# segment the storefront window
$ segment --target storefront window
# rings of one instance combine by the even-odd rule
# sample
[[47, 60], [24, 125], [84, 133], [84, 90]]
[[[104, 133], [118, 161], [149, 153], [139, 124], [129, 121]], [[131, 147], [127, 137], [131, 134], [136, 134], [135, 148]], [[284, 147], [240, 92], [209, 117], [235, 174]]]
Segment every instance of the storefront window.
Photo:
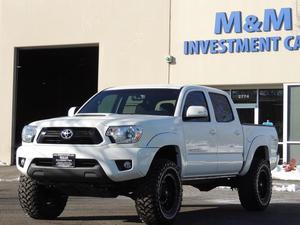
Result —
[[299, 165], [300, 159], [300, 145], [290, 144], [289, 146], [288, 144], [287, 161], [289, 162], [293, 159], [295, 159], [298, 165]]
[[255, 117], [254, 112], [254, 108], [237, 108], [237, 110], [239, 117], [241, 123], [244, 124], [253, 124], [255, 123], [254, 119], [255, 121], [254, 115]]
[[281, 89], [267, 89], [265, 90], [259, 90], [259, 123], [262, 124], [262, 123], [267, 121], [268, 120], [273, 123], [277, 131], [279, 139], [279, 141], [282, 141], [283, 133], [283, 90]]
[[298, 86], [293, 86], [289, 87], [289, 92], [288, 113], [288, 141], [300, 141], [300, 87]]
[[231, 96], [234, 103], [256, 103], [257, 101], [257, 90], [232, 90], [231, 92]]

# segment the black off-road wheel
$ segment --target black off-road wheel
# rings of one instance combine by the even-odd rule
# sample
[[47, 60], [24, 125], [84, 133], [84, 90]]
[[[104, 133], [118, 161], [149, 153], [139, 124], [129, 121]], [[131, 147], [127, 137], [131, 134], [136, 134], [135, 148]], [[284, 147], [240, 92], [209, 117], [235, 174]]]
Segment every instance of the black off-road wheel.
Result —
[[137, 190], [135, 203], [137, 212], [140, 219], [148, 225], [163, 225], [172, 224], [174, 220], [180, 209], [182, 200], [182, 187], [179, 169], [175, 163], [171, 161], [167, 160], [156, 160], [152, 165], [149, 172], [141, 186]]
[[67, 202], [68, 197], [59, 193], [56, 189], [48, 187], [38, 184], [38, 182], [30, 178], [31, 177], [21, 176], [20, 181], [18, 192], [19, 201], [22, 208], [26, 214], [35, 219], [54, 219], [58, 217], [63, 211]]
[[265, 160], [259, 159], [254, 159], [249, 171], [244, 177], [241, 177], [238, 190], [239, 196], [240, 201], [242, 206], [246, 209], [252, 211], [260, 211], [265, 210], [268, 206], [270, 202], [272, 194], [272, 180], [269, 162]]

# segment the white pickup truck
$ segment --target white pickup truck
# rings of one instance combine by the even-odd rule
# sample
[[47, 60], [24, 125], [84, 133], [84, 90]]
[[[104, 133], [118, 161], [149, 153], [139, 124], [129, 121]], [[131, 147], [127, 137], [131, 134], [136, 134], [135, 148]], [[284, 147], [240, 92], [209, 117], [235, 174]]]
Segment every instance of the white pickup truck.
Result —
[[248, 210], [264, 210], [269, 204], [272, 192], [272, 182], [270, 170], [276, 167], [278, 158], [277, 151], [278, 139], [275, 127], [252, 125], [241, 125], [234, 105], [227, 93], [217, 89], [199, 86], [140, 86], [138, 87], [120, 87], [106, 89], [95, 95], [76, 111], [73, 107], [69, 111], [69, 116], [34, 122], [24, 127], [22, 134], [23, 145], [17, 149], [17, 167], [21, 172], [19, 194], [20, 203], [26, 214], [35, 219], [53, 219], [59, 216], [64, 209], [69, 196], [117, 197], [119, 195], [127, 196], [135, 200], [138, 217], [148, 225], [171, 224], [180, 209], [182, 198], [182, 185], [191, 185], [202, 191], [208, 191], [219, 186], [227, 186], [237, 189], [242, 206]]

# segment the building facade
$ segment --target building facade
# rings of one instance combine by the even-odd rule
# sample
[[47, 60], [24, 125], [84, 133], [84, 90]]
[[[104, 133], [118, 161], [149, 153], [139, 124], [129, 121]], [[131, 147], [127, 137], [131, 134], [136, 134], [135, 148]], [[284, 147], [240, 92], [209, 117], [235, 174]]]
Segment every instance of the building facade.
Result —
[[13, 164], [15, 151], [20, 142], [20, 133], [23, 126], [34, 120], [66, 115], [68, 107], [80, 104], [93, 93], [106, 87], [133, 84], [192, 84], [212, 86], [225, 90], [230, 94], [236, 104], [242, 122], [261, 124], [268, 121], [273, 123], [278, 131], [280, 142], [281, 162], [289, 162], [293, 157], [300, 163], [300, 73], [298, 68], [300, 57], [300, 1], [296, 0], [281, 1], [277, 0], [251, 0], [223, 2], [215, 0], [191, 0], [187, 1], [175, 0], [155, 0], [151, 1], [141, 0], [82, 0], [78, 1], [58, 0], [49, 1], [45, 0], [0, 0], [0, 116], [0, 161], [9, 164]]

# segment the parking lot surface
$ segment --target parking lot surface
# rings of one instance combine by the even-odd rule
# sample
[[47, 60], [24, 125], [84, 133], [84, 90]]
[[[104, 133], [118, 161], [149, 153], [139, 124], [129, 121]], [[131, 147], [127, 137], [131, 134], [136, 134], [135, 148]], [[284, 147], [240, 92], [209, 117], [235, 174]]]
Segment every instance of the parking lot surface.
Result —
[[[195, 189], [189, 187], [185, 187], [183, 204], [180, 212], [176, 220], [175, 225], [251, 225], [255, 224], [274, 225], [300, 225], [300, 192], [282, 192], [274, 191], [272, 201], [270, 206], [265, 212], [247, 212], [240, 206], [238, 198], [237, 192], [229, 189], [218, 189], [208, 192], [201, 192]], [[17, 191], [18, 181], [0, 181], [0, 224], [7, 225], [25, 225], [29, 224], [38, 225], [62, 224], [77, 225], [83, 224], [88, 225], [131, 225], [144, 224], [139, 221], [136, 213], [133, 201], [124, 197], [120, 197], [116, 199], [89, 198], [85, 197], [70, 197], [65, 210], [61, 216], [55, 220], [34, 220], [25, 215], [19, 205], [17, 195]]]

